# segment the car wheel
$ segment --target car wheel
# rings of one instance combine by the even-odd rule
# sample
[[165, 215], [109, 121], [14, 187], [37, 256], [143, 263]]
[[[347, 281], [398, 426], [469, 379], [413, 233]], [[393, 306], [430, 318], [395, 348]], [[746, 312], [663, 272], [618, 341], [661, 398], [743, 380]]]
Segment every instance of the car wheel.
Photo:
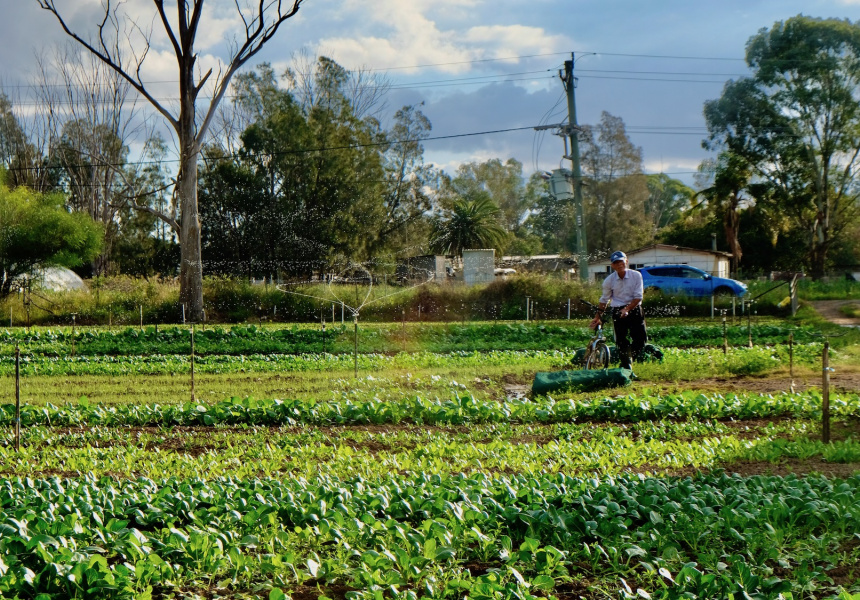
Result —
[[714, 296], [723, 297], [731, 297], [735, 295], [733, 291], [730, 288], [723, 286], [717, 288], [713, 291]]

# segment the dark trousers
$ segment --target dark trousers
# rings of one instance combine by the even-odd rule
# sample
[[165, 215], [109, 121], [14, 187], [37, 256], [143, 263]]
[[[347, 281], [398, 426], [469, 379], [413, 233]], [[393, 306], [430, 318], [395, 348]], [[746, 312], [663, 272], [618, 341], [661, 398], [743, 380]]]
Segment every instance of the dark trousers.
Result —
[[[643, 350], [647, 340], [647, 335], [644, 314], [640, 305], [638, 306], [625, 317], [620, 316], [621, 310], [613, 308], [612, 315], [616, 345], [620, 359], [620, 366], [624, 368], [632, 368], [632, 359], [641, 360]], [[632, 341], [628, 340], [628, 334]]]

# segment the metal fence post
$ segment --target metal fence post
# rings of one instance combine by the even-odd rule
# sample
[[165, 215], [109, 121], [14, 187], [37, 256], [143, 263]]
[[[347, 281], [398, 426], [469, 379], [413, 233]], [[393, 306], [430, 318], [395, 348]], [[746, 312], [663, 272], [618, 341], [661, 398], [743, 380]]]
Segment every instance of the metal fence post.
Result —
[[15, 358], [15, 396], [16, 400], [15, 415], [15, 446], [16, 452], [20, 450], [20, 352], [19, 345], [16, 343]]
[[830, 377], [829, 356], [829, 341], [825, 341], [822, 358], [822, 440], [825, 444], [830, 442], [830, 414], [829, 381]]

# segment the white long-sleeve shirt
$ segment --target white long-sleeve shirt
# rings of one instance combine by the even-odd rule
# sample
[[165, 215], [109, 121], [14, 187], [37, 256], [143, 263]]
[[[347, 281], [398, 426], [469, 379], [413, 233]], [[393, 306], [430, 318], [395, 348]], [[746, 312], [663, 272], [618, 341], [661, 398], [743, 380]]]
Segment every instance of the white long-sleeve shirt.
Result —
[[602, 285], [602, 295], [599, 301], [602, 304], [606, 304], [611, 307], [621, 307], [625, 306], [635, 299], [642, 300], [644, 291], [642, 275], [638, 271], [627, 269], [625, 273], [624, 279], [619, 278], [617, 273], [613, 272], [606, 277]]

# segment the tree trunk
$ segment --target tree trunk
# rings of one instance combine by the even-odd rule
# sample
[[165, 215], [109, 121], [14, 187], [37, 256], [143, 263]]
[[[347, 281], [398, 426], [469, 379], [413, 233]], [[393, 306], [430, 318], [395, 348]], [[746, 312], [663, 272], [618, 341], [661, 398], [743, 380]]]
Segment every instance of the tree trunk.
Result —
[[825, 273], [827, 254], [829, 247], [829, 206], [826, 198], [822, 198], [823, 193], [819, 191], [817, 202], [817, 216], [813, 232], [811, 243], [811, 274], [813, 279], [817, 281], [823, 278]]
[[192, 62], [188, 65], [183, 65], [187, 80], [180, 82], [182, 104], [177, 130], [180, 147], [180, 162], [176, 185], [181, 218], [179, 236], [181, 261], [180, 266], [180, 302], [184, 305], [186, 318], [194, 322], [203, 322], [203, 307], [201, 237], [201, 226], [198, 210], [198, 158], [200, 146], [197, 137], [195, 121], [195, 97], [190, 91], [193, 87], [191, 75]]
[[819, 237], [819, 232], [817, 231], [813, 234], [812, 245], [810, 255], [810, 267], [812, 279], [817, 281], [823, 279], [825, 272], [828, 247], [826, 241], [822, 241]]

